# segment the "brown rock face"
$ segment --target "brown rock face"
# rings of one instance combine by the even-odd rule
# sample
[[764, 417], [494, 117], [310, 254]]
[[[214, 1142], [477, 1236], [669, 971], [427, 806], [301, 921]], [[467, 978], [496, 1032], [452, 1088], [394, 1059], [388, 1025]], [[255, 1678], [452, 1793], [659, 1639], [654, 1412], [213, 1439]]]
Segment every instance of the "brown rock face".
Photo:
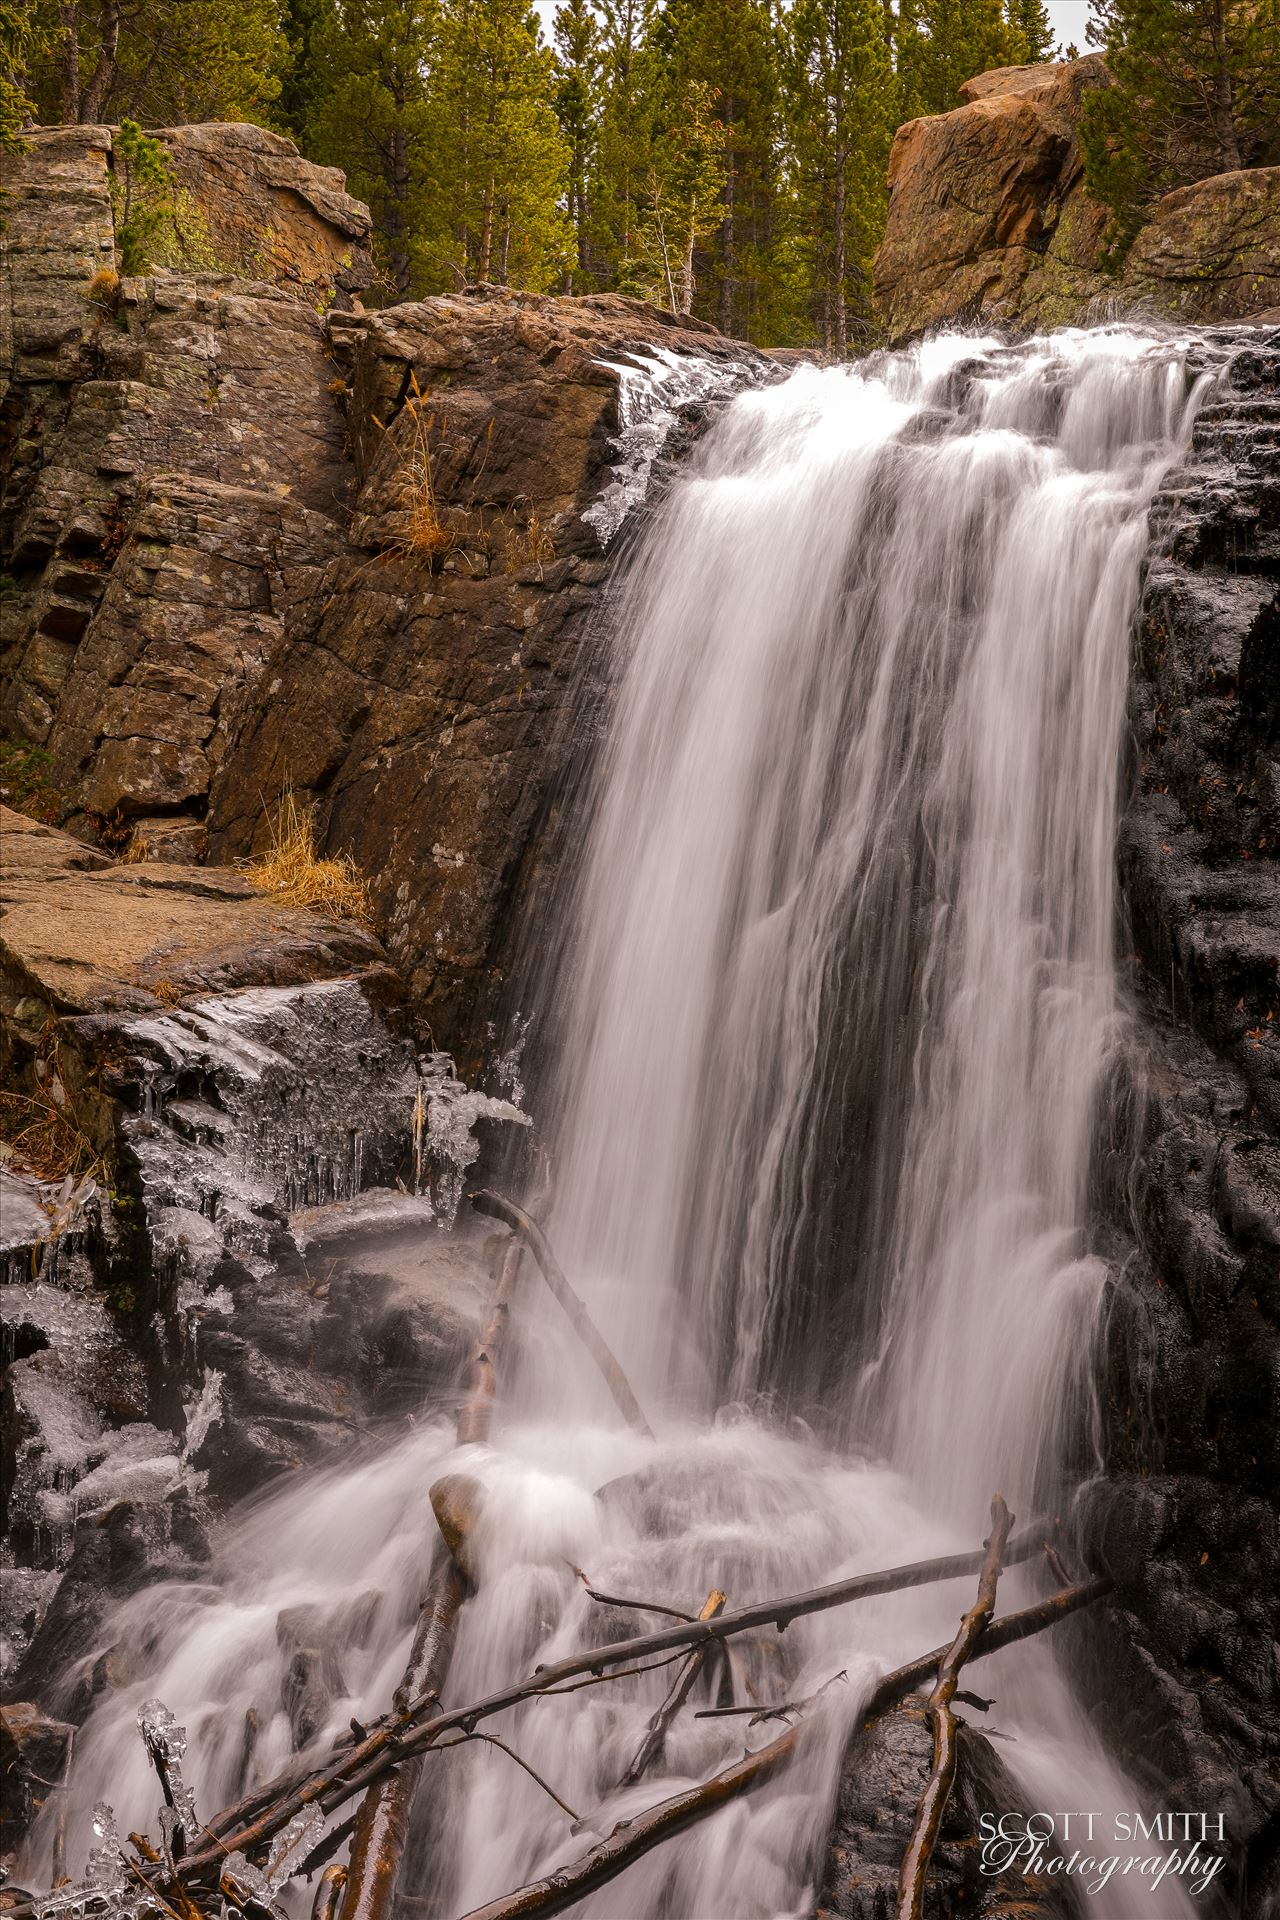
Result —
[[176, 997], [260, 985], [282, 986], [330, 977], [380, 963], [382, 951], [365, 929], [311, 912], [281, 907], [241, 875], [198, 867], [113, 861], [73, 838], [0, 806], [0, 830], [4, 838], [4, 872], [0, 890], [0, 1018], [24, 996], [48, 1013], [76, 1015], [126, 1009], [149, 1010]]
[[944, 322], [989, 317], [1010, 321], [1046, 298], [1026, 292], [1026, 283], [1051, 268], [1065, 302], [1080, 304], [1097, 292], [1096, 252], [1104, 217], [1099, 210], [1079, 206], [1082, 166], [1077, 134], [1081, 104], [1089, 89], [1110, 84], [1100, 55], [1072, 62], [998, 70], [966, 83], [967, 104], [950, 113], [911, 121], [897, 132], [889, 164], [890, 206], [885, 238], [875, 261], [876, 296], [895, 338]]
[[[111, 128], [46, 129], [9, 172], [7, 386], [0, 398], [0, 552], [12, 577], [0, 607], [5, 728], [48, 751], [48, 782], [67, 796], [74, 825], [155, 862], [234, 857], [256, 845], [286, 784], [318, 803], [322, 835], [363, 867], [395, 956], [441, 1035], [456, 1046], [501, 957], [497, 929], [535, 836], [600, 688], [588, 635], [612, 542], [670, 428], [695, 430], [706, 395], [769, 372], [768, 362], [707, 327], [622, 298], [559, 300], [486, 291], [361, 315], [347, 296], [369, 280], [367, 211], [346, 195], [340, 174], [305, 163], [289, 142], [252, 126], [205, 125], [161, 132], [213, 251], [232, 273], [170, 271], [87, 287], [114, 259]], [[642, 444], [620, 453], [622, 429], [648, 412]]]
[[917, 120], [898, 130], [889, 162], [890, 206], [885, 238], [875, 262], [876, 297], [895, 341], [946, 323], [982, 322], [1026, 328], [1085, 323], [1108, 312], [1132, 310], [1201, 322], [1246, 317], [1274, 303], [1280, 284], [1280, 168], [1222, 175], [1166, 195], [1135, 243], [1118, 278], [1102, 270], [1101, 259], [1106, 213], [1085, 195], [1078, 129], [1086, 93], [1111, 81], [1099, 54], [1076, 61], [998, 70], [978, 76], [961, 89], [967, 104], [949, 113]]
[[176, 127], [157, 134], [172, 154], [177, 179], [201, 211], [217, 261], [230, 272], [289, 286], [322, 300], [368, 287], [373, 276], [369, 252], [371, 217], [367, 207], [347, 194], [342, 172], [305, 161], [290, 140], [256, 125], [219, 122]]
[[439, 1034], [456, 1044], [495, 964], [499, 920], [595, 695], [589, 632], [608, 562], [597, 505], [612, 509], [614, 438], [622, 427], [623, 379], [659, 346], [680, 369], [695, 357], [700, 377], [730, 383], [751, 356], [713, 333], [674, 326], [653, 308], [620, 299], [559, 300], [497, 295], [438, 299], [358, 319], [335, 315], [328, 332], [336, 362], [348, 372], [346, 410], [357, 488], [348, 538], [315, 585], [300, 581], [239, 717], [215, 732], [208, 821], [213, 857], [246, 851], [264, 831], [262, 800], [288, 784], [320, 802], [330, 846], [350, 852], [369, 878], [390, 949]]

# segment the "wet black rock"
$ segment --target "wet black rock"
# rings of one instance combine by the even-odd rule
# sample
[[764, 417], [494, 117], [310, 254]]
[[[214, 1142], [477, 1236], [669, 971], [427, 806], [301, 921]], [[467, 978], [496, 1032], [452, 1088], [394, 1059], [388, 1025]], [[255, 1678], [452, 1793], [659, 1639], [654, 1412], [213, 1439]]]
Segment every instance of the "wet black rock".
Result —
[[13, 1848], [62, 1776], [72, 1731], [70, 1725], [50, 1718], [31, 1702], [17, 1702], [0, 1707], [0, 1844], [0, 1854]]
[[1135, 1778], [1157, 1785], [1162, 1804], [1221, 1812], [1243, 1877], [1222, 1893], [1223, 1911], [1256, 1915], [1272, 1912], [1280, 1850], [1280, 1167], [1280, 388], [1280, 329], [1207, 338], [1205, 355], [1235, 350], [1227, 382], [1201, 414], [1190, 457], [1158, 497], [1132, 680], [1132, 789], [1121, 829], [1120, 874], [1129, 927], [1131, 1014], [1096, 1172], [1102, 1210], [1131, 1246], [1109, 1300], [1102, 1400], [1108, 1476], [1088, 1490], [1084, 1517], [1093, 1555], [1117, 1579], [1116, 1611], [1081, 1640], [1083, 1681]]
[[[910, 1699], [854, 1733], [846, 1753], [816, 1920], [890, 1920], [897, 1911], [898, 1873], [932, 1761], [932, 1737], [922, 1701]], [[983, 1731], [962, 1722], [959, 1729], [957, 1777], [933, 1858], [924, 1909], [927, 1920], [952, 1920], [952, 1916], [970, 1915], [979, 1920], [1017, 1913], [1021, 1920], [1067, 1920], [1078, 1912], [1066, 1881], [1022, 1872], [1016, 1863], [999, 1871], [984, 1871], [981, 1848], [983, 1813], [1018, 1819], [1031, 1809]]]

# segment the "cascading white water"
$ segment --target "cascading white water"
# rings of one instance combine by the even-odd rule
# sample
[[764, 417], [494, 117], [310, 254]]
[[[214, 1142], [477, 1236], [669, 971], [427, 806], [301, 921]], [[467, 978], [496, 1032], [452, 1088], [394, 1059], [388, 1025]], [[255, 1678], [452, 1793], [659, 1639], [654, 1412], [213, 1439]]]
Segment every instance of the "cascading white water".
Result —
[[[137, 1597], [125, 1627], [151, 1645], [145, 1677], [93, 1714], [81, 1746], [81, 1801], [109, 1791], [126, 1826], [149, 1816], [145, 1771], [122, 1783], [118, 1757], [140, 1700], [157, 1694], [194, 1729], [234, 1682], [225, 1741], [196, 1743], [192, 1779], [203, 1808], [230, 1795], [245, 1706], [257, 1702], [269, 1759], [287, 1742], [276, 1615], [303, 1600], [334, 1613], [375, 1584], [326, 1734], [383, 1705], [402, 1656], [430, 1519], [412, 1504], [436, 1470], [459, 1464], [487, 1481], [478, 1596], [465, 1608], [448, 1693], [458, 1702], [609, 1631], [572, 1569], [606, 1589], [695, 1608], [716, 1584], [736, 1603], [977, 1541], [996, 1486], [1024, 1518], [1061, 1485], [1063, 1447], [1084, 1427], [1084, 1385], [1104, 1271], [1084, 1236], [1090, 1116], [1115, 1026], [1113, 843], [1128, 648], [1151, 496], [1185, 439], [1198, 398], [1179, 344], [1113, 328], [1012, 347], [953, 335], [855, 369], [807, 370], [731, 403], [659, 515], [631, 569], [617, 629], [623, 681], [576, 897], [573, 974], [544, 987], [563, 996], [565, 1043], [550, 1095], [558, 1186], [550, 1237], [648, 1405], [658, 1442], [615, 1430], [598, 1384], [552, 1313], [522, 1302], [522, 1391], [488, 1448], [448, 1456], [443, 1439], [416, 1434], [379, 1462], [282, 1492], [225, 1544], [222, 1584], [170, 1620], [164, 1590]], [[792, 1626], [778, 1667], [763, 1643], [743, 1651], [763, 1698], [793, 1697], [845, 1670], [827, 1696], [826, 1735], [780, 1782], [657, 1852], [582, 1905], [583, 1915], [734, 1920], [810, 1911], [843, 1736], [873, 1673], [945, 1638], [970, 1594], [933, 1588]], [[437, 1759], [414, 1872], [456, 1914], [581, 1852], [588, 1841], [507, 1756], [481, 1749]], [[621, 1794], [616, 1788], [668, 1674], [520, 1708], [502, 1733], [597, 1830], [741, 1752], [741, 1725], [683, 1716], [656, 1775]], [[1104, 1809], [1133, 1801], [1083, 1724], [1046, 1639], [1001, 1655], [993, 1685], [1011, 1764], [1035, 1807]], [[1089, 1906], [1099, 1920], [1152, 1912], [1148, 1887], [1117, 1877]], [[1161, 1920], [1184, 1911], [1185, 1895], [1166, 1882]], [[1039, 1589], [1010, 1573], [1005, 1604]]]

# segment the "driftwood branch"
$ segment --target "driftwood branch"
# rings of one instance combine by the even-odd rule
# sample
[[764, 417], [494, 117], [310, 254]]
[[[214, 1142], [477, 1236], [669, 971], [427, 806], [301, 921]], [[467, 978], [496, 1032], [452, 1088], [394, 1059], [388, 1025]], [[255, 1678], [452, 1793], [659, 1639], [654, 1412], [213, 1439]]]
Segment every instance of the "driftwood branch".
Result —
[[960, 1628], [941, 1661], [927, 1707], [933, 1738], [932, 1766], [918, 1808], [900, 1870], [897, 1914], [899, 1920], [922, 1920], [926, 1875], [955, 1778], [957, 1762], [957, 1724], [952, 1708], [962, 1666], [973, 1653], [994, 1612], [997, 1587], [1011, 1522], [1006, 1503], [998, 1493], [991, 1504], [992, 1525], [975, 1601], [962, 1618]]
[[[386, 1920], [391, 1913], [413, 1805], [424, 1762], [419, 1754], [370, 1785], [355, 1822], [348, 1872], [337, 1910], [338, 1920]], [[430, 1713], [443, 1688], [451, 1661], [458, 1615], [469, 1590], [469, 1581], [450, 1552], [440, 1551], [436, 1560], [413, 1640], [408, 1663], [392, 1705], [402, 1718], [423, 1695], [435, 1696], [425, 1710]], [[459, 1444], [484, 1442], [489, 1436], [501, 1362], [523, 1252], [519, 1240], [505, 1247], [488, 1321], [473, 1349], [468, 1369], [468, 1390], [455, 1424]]]
[[471, 1204], [479, 1213], [505, 1221], [528, 1247], [546, 1281], [602, 1375], [620, 1411], [631, 1427], [652, 1438], [652, 1430], [618, 1361], [559, 1266], [542, 1231], [528, 1213], [504, 1197], [485, 1189], [469, 1194]]
[[[803, 1720], [769, 1743], [699, 1785], [617, 1825], [606, 1839], [567, 1865], [464, 1916], [464, 1920], [523, 1920], [558, 1914], [622, 1872], [658, 1844], [709, 1816], [729, 1801], [767, 1782], [792, 1761], [809, 1726]], [[1072, 1587], [1039, 1604], [982, 1627], [967, 1658], [977, 1659], [1042, 1630], [1075, 1611], [1103, 1597], [1111, 1585], [1103, 1579]], [[941, 1647], [882, 1678], [864, 1712], [870, 1719], [910, 1693], [941, 1666], [952, 1648]]]
[[736, 1797], [766, 1782], [791, 1760], [804, 1730], [803, 1725], [790, 1728], [784, 1734], [692, 1789], [672, 1797], [638, 1815], [619, 1823], [609, 1836], [568, 1865], [555, 1869], [551, 1874], [466, 1915], [464, 1920], [516, 1920], [560, 1913], [612, 1879], [654, 1847], [711, 1814]]
[[341, 1897], [347, 1878], [347, 1868], [345, 1864], [335, 1864], [326, 1867], [317, 1886], [311, 1909], [311, 1920], [336, 1920]]
[[[300, 1779], [296, 1769], [255, 1792], [249, 1802], [256, 1817], [243, 1829], [225, 1812], [212, 1825], [220, 1845], [192, 1857], [187, 1864], [188, 1878], [218, 1862], [228, 1848], [247, 1850], [272, 1835], [303, 1807], [318, 1802], [328, 1813], [412, 1753], [422, 1751], [452, 1728], [466, 1728], [537, 1695], [556, 1691], [562, 1683], [590, 1674], [602, 1679], [610, 1666], [630, 1667], [647, 1657], [718, 1641], [765, 1624], [784, 1628], [794, 1619], [869, 1597], [975, 1573], [984, 1561], [980, 1551], [906, 1564], [883, 1572], [857, 1575], [811, 1591], [726, 1612], [712, 1620], [685, 1622], [583, 1652], [537, 1670], [534, 1675], [466, 1706], [440, 1713], [436, 1696], [429, 1691], [402, 1714], [388, 1715], [358, 1747], [338, 1750], [316, 1772]], [[1041, 1551], [1044, 1529], [1031, 1527], [1011, 1540], [1005, 1554], [1005, 1565], [1013, 1565]], [[926, 1678], [933, 1669], [926, 1665], [919, 1678]]]
[[[622, 1785], [634, 1785], [663, 1750], [669, 1728], [687, 1699], [707, 1659], [709, 1646], [705, 1644], [696, 1648], [686, 1657], [664, 1701], [652, 1717], [644, 1738], [623, 1778]], [[723, 1611], [727, 1597], [723, 1591], [713, 1588], [698, 1617], [702, 1622], [716, 1617]]]

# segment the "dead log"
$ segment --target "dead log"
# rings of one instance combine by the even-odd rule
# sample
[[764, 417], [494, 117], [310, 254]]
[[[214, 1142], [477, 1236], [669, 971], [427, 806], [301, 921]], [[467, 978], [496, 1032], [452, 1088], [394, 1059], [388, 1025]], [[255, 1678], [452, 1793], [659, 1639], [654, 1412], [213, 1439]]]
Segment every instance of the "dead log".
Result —
[[926, 1877], [944, 1812], [954, 1784], [957, 1761], [957, 1724], [952, 1706], [961, 1670], [993, 1616], [1000, 1572], [1011, 1521], [1006, 1503], [998, 1493], [991, 1504], [992, 1526], [975, 1601], [963, 1617], [958, 1633], [941, 1661], [926, 1707], [933, 1737], [933, 1763], [922, 1794], [900, 1870], [897, 1909], [898, 1920], [922, 1920]]
[[504, 1251], [497, 1285], [488, 1320], [471, 1354], [467, 1372], [465, 1397], [456, 1422], [458, 1445], [486, 1442], [489, 1437], [499, 1381], [499, 1370], [509, 1325], [512, 1301], [520, 1270], [522, 1251], [520, 1242], [513, 1242]]
[[[852, 1577], [808, 1592], [751, 1605], [706, 1621], [681, 1622], [645, 1635], [589, 1649], [537, 1670], [534, 1675], [471, 1704], [440, 1714], [435, 1696], [425, 1693], [403, 1715], [389, 1714], [358, 1747], [335, 1751], [317, 1771], [301, 1779], [296, 1769], [280, 1776], [210, 1823], [220, 1843], [190, 1858], [187, 1877], [215, 1865], [229, 1849], [247, 1850], [272, 1835], [303, 1807], [318, 1803], [328, 1812], [377, 1779], [400, 1757], [429, 1747], [445, 1732], [460, 1727], [467, 1731], [477, 1722], [585, 1674], [607, 1679], [607, 1669], [650, 1656], [720, 1641], [755, 1627], [772, 1624], [784, 1629], [792, 1620], [854, 1601], [977, 1572], [985, 1560], [982, 1551], [952, 1555]], [[1005, 1552], [1006, 1566], [1026, 1560], [1041, 1550], [1046, 1533], [1036, 1526], [1013, 1538]], [[255, 1817], [242, 1829], [231, 1815], [252, 1809]], [[918, 1679], [926, 1679], [934, 1669], [926, 1664]], [[1089, 1593], [1095, 1599], [1105, 1586]]]
[[615, 1877], [656, 1846], [703, 1819], [743, 1793], [763, 1784], [790, 1762], [806, 1728], [802, 1723], [699, 1785], [617, 1825], [611, 1834], [583, 1855], [549, 1875], [466, 1915], [463, 1920], [516, 1920], [560, 1913]]
[[[468, 1913], [462, 1920], [531, 1920], [560, 1913], [614, 1878], [655, 1846], [702, 1820], [733, 1799], [764, 1784], [791, 1763], [809, 1726], [804, 1721], [708, 1780], [616, 1826], [611, 1835], [576, 1860], [542, 1878]], [[1043, 1629], [1109, 1592], [1110, 1582], [1098, 1579], [1061, 1592], [1048, 1601], [982, 1626], [967, 1658], [975, 1660]], [[952, 1648], [943, 1646], [882, 1678], [865, 1712], [869, 1718], [910, 1693], [946, 1660]]]
[[[353, 1831], [349, 1866], [338, 1909], [338, 1920], [386, 1920], [391, 1912], [413, 1806], [425, 1759], [418, 1753], [369, 1786]], [[401, 1717], [424, 1695], [440, 1696], [451, 1660], [458, 1615], [470, 1589], [469, 1578], [447, 1546], [436, 1558], [405, 1672], [392, 1704]], [[468, 1370], [468, 1392], [455, 1423], [459, 1444], [484, 1442], [490, 1433], [501, 1359], [522, 1257], [522, 1244], [516, 1239], [504, 1251], [489, 1319], [474, 1347]]]
[[[683, 1663], [665, 1699], [651, 1719], [645, 1736], [623, 1778], [622, 1786], [634, 1785], [663, 1750], [669, 1728], [685, 1702], [706, 1661], [710, 1648], [708, 1643], [694, 1649]], [[704, 1621], [717, 1617], [723, 1610], [727, 1597], [723, 1591], [714, 1588], [697, 1618]]]
[[[622, 1779], [623, 1788], [631, 1788], [663, 1750], [670, 1725], [693, 1691], [693, 1684], [706, 1664], [708, 1645], [695, 1648], [672, 1682], [672, 1688], [652, 1718], [649, 1727]], [[712, 1587], [698, 1620], [713, 1620], [722, 1612], [727, 1595]]]
[[547, 1283], [601, 1373], [621, 1413], [632, 1427], [652, 1438], [652, 1431], [621, 1367], [585, 1307], [560, 1268], [543, 1233], [531, 1216], [506, 1198], [486, 1189], [470, 1193], [471, 1204], [479, 1213], [502, 1220], [526, 1243]]

